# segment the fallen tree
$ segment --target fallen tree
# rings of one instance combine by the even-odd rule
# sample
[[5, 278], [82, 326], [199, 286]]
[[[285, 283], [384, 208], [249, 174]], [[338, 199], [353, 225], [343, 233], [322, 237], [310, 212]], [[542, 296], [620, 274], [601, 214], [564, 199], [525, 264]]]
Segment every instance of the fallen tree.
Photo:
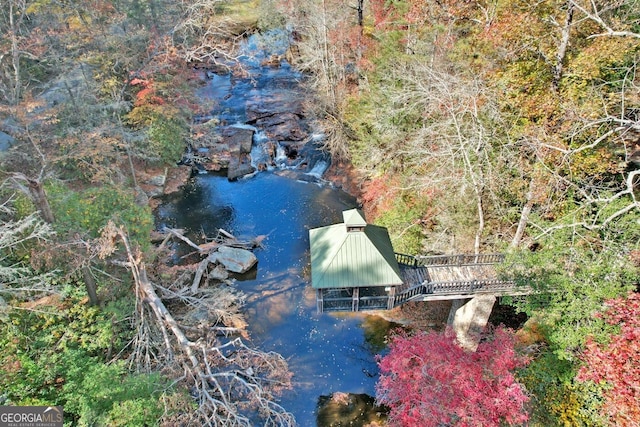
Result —
[[156, 288], [191, 309], [203, 309], [206, 313], [217, 308], [209, 306], [217, 299], [194, 295], [182, 288], [178, 292], [170, 287], [158, 286], [149, 279], [146, 267], [140, 253], [130, 246], [126, 233], [123, 228], [110, 223], [105, 229], [100, 240], [101, 257], [106, 257], [114, 254], [118, 240], [124, 245], [127, 260], [119, 263], [130, 269], [135, 283], [137, 332], [129, 358], [138, 371], [159, 370], [176, 377], [176, 384], [186, 389], [197, 404], [197, 409], [166, 414], [162, 421], [166, 425], [241, 426], [250, 426], [259, 423], [266, 426], [294, 426], [294, 417], [275, 401], [276, 396], [291, 385], [291, 375], [286, 362], [280, 354], [252, 349], [239, 337], [218, 332], [233, 332], [236, 328], [226, 326], [221, 321], [225, 316], [217, 316], [204, 320], [205, 327], [191, 327], [183, 325], [180, 318], [174, 316], [157, 293]]
[[164, 243], [170, 237], [175, 237], [182, 241], [199, 252], [205, 254], [217, 249], [222, 246], [240, 248], [246, 249], [250, 250], [261, 246], [263, 241], [266, 237], [265, 235], [261, 235], [249, 240], [240, 240], [232, 234], [223, 229], [218, 229], [218, 233], [217, 236], [203, 244], [199, 244], [195, 243], [190, 239], [184, 235], [184, 230], [165, 227], [163, 236], [165, 237]]
[[199, 263], [190, 265], [182, 268], [190, 271], [195, 269], [195, 272], [191, 286], [191, 293], [196, 294], [210, 263], [221, 268], [215, 268], [208, 274], [217, 280], [225, 280], [228, 276], [227, 271], [238, 273], [244, 273], [250, 269], [257, 263], [257, 259], [250, 250], [261, 246], [266, 236], [261, 235], [249, 240], [240, 240], [230, 233], [222, 229], [218, 229], [218, 235], [212, 239], [207, 240], [202, 244], [197, 244], [184, 235], [184, 231], [180, 229], [165, 228], [162, 243], [159, 247], [164, 247], [170, 237], [174, 237], [196, 250], [197, 255], [205, 256]]

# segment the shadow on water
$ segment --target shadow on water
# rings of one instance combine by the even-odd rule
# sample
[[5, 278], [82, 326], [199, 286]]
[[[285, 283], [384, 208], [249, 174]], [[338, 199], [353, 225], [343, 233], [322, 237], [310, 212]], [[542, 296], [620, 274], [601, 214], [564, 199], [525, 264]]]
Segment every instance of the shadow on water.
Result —
[[[245, 311], [249, 325], [249, 334], [254, 345], [265, 351], [276, 351], [286, 358], [294, 375], [294, 387], [282, 396], [280, 403], [295, 416], [300, 426], [334, 426], [355, 424], [320, 423], [319, 401], [338, 392], [352, 396], [359, 409], [364, 395], [373, 396], [378, 372], [375, 355], [384, 348], [385, 335], [394, 325], [378, 317], [359, 314], [316, 314], [314, 291], [310, 282], [308, 229], [342, 222], [342, 211], [356, 206], [355, 198], [339, 190], [294, 180], [266, 172], [249, 179], [230, 182], [226, 178], [209, 175], [197, 175], [181, 195], [167, 200], [157, 209], [157, 223], [185, 229], [189, 237], [197, 241], [203, 232], [210, 234], [222, 227], [240, 237], [268, 235], [263, 248], [255, 250], [259, 265], [250, 276], [243, 277], [234, 284], [247, 295]], [[378, 412], [369, 398], [368, 411]]]
[[363, 329], [365, 340], [371, 352], [378, 354], [383, 353], [387, 346], [389, 332], [401, 327], [400, 323], [391, 322], [379, 316], [366, 316], [363, 320], [361, 326]]

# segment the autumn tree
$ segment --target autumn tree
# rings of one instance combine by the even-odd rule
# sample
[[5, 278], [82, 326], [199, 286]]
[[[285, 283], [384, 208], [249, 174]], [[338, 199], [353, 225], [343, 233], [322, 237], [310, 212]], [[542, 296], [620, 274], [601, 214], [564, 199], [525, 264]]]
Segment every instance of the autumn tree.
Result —
[[525, 390], [515, 379], [514, 370], [527, 364], [527, 358], [517, 353], [514, 347], [514, 338], [511, 332], [502, 328], [498, 328], [480, 344], [476, 352], [468, 352], [460, 347], [452, 333], [422, 332], [412, 336], [403, 333], [393, 336], [389, 346], [389, 354], [379, 359], [381, 376], [376, 386], [377, 401], [390, 407], [389, 423], [393, 426], [434, 426], [449, 425], [484, 426], [519, 425], [525, 423], [528, 418], [525, 405], [528, 400]]
[[[640, 206], [636, 196], [639, 171], [634, 156], [637, 124], [638, 88], [636, 75], [638, 40], [630, 34], [619, 34], [632, 28], [627, 1], [603, 5], [579, 1], [564, 3], [545, 2], [517, 8], [520, 18], [529, 22], [528, 28], [542, 42], [540, 30], [550, 23], [542, 17], [549, 11], [557, 14], [556, 23], [572, 9], [573, 17], [569, 24], [570, 54], [566, 55], [557, 91], [549, 91], [547, 86], [538, 88], [524, 75], [527, 68], [539, 70], [538, 80], [551, 83], [554, 69], [540, 59], [524, 53], [520, 53], [520, 66], [505, 64], [502, 78], [519, 74], [527, 81], [526, 89], [512, 84], [512, 93], [505, 101], [527, 119], [516, 126], [530, 168], [525, 176], [530, 184], [523, 211], [531, 214], [527, 222], [528, 243], [534, 245], [536, 252], [522, 251], [517, 255], [528, 271], [513, 271], [517, 276], [546, 290], [546, 302], [533, 297], [519, 307], [544, 319], [547, 340], [556, 355], [575, 362], [587, 336], [592, 334], [602, 325], [592, 315], [605, 301], [623, 295], [636, 284], [637, 267], [631, 262], [638, 237], [636, 223], [640, 215]], [[560, 49], [555, 45], [547, 45], [547, 58]], [[522, 217], [517, 231], [522, 231]], [[501, 26], [496, 22], [492, 32]]]
[[[428, 63], [419, 57], [407, 57], [389, 76], [390, 84], [399, 87], [388, 96], [392, 112], [387, 120], [381, 120], [370, 126], [380, 129], [379, 134], [393, 144], [394, 133], [389, 119], [405, 129], [405, 139], [388, 154], [401, 161], [401, 167], [418, 173], [406, 179], [404, 184], [415, 190], [439, 196], [442, 208], [436, 218], [439, 226], [434, 231], [444, 230], [456, 243], [454, 249], [478, 253], [485, 245], [485, 226], [505, 208], [500, 196], [505, 193], [503, 187], [512, 185], [514, 171], [510, 165], [517, 160], [516, 149], [507, 136], [508, 125], [502, 118], [491, 90], [482, 79], [470, 77], [463, 72]], [[433, 243], [427, 247], [433, 250], [448, 250]], [[467, 204], [467, 209], [456, 209], [463, 204]]]
[[599, 339], [593, 336], [588, 339], [585, 348], [580, 357], [584, 364], [578, 372], [577, 379], [583, 382], [594, 382], [600, 386], [604, 397], [603, 409], [608, 417], [609, 426], [635, 426], [640, 418], [640, 408], [637, 404], [640, 400], [640, 366], [638, 362], [640, 358], [640, 294], [631, 292], [626, 298], [618, 298], [607, 301], [605, 311], [599, 314], [608, 325], [613, 325], [617, 330], [607, 339]]
[[[522, 145], [522, 169], [525, 185], [521, 189], [524, 203], [513, 245], [519, 245], [531, 212], [557, 220], [556, 212], [565, 211], [563, 218], [551, 227], [540, 220], [532, 227], [550, 231], [560, 226], [598, 228], [639, 207], [629, 196], [629, 182], [635, 180], [634, 165], [629, 163], [632, 151], [634, 113], [638, 100], [635, 79], [637, 40], [633, 37], [614, 36], [617, 32], [601, 31], [613, 22], [625, 28], [630, 24], [626, 2], [619, 2], [598, 8], [595, 3], [564, 1], [547, 1], [535, 3], [517, 2], [507, 8], [498, 8], [495, 17], [485, 31], [478, 33], [477, 42], [493, 48], [487, 51], [492, 59], [492, 67], [484, 69], [490, 82], [506, 91], [499, 99], [514, 124], [511, 133]], [[623, 199], [629, 202], [624, 209], [613, 212], [608, 209]], [[576, 208], [566, 209], [569, 204]]]
[[343, 160], [349, 158], [348, 141], [352, 136], [349, 127], [343, 120], [343, 112], [350, 93], [357, 92], [362, 72], [369, 67], [364, 53], [371, 45], [371, 40], [364, 35], [364, 28], [367, 20], [366, 7], [363, 1], [346, 2], [331, 0], [302, 2], [281, 1], [284, 13], [289, 16], [289, 22], [295, 33], [290, 59], [295, 67], [306, 73], [308, 83], [314, 92], [314, 100], [307, 105], [308, 109], [323, 119], [321, 123], [325, 133], [325, 148], [330, 151], [335, 159]]

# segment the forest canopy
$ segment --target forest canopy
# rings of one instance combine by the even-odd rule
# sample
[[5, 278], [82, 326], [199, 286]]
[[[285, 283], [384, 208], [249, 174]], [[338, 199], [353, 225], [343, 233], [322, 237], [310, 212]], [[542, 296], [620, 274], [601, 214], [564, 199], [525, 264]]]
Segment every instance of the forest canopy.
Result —
[[363, 192], [360, 196], [369, 219], [388, 228], [395, 248], [401, 252], [430, 254], [476, 252], [508, 252], [510, 261], [504, 265], [504, 276], [541, 291], [538, 295], [510, 300], [515, 309], [526, 313], [537, 338], [535, 357], [519, 376], [531, 394], [532, 422], [536, 425], [618, 425], [619, 420], [599, 410], [612, 383], [598, 375], [599, 381], [588, 383], [575, 380], [586, 350], [606, 355], [610, 335], [616, 332], [596, 314], [604, 312], [610, 300], [624, 299], [640, 285], [640, 219], [640, 149], [638, 60], [640, 33], [638, 4], [634, 0], [610, 2], [573, 0], [517, 1], [368, 1], [285, 2], [292, 23], [302, 36], [296, 65], [311, 72], [314, 87], [323, 100], [318, 106], [327, 117], [328, 149], [347, 160], [356, 171]]
[[[314, 96], [307, 113], [321, 120], [333, 160], [350, 172], [369, 221], [388, 228], [397, 252], [421, 254], [507, 252], [503, 276], [536, 289], [540, 294], [508, 302], [529, 317], [531, 361], [515, 375], [529, 394], [530, 425], [631, 425], [638, 422], [629, 401], [637, 403], [637, 371], [623, 364], [615, 373], [605, 368], [618, 352], [638, 353], [628, 335], [638, 334], [636, 294], [640, 283], [640, 83], [639, 79], [640, 17], [637, 1], [544, 0], [540, 1], [392, 0], [272, 0], [99, 1], [7, 0], [0, 14], [0, 140], [11, 145], [0, 153], [0, 347], [0, 404], [63, 404], [74, 422], [127, 420], [132, 425], [215, 420], [245, 425], [251, 416], [262, 416], [274, 425], [294, 424], [290, 414], [272, 402], [291, 381], [284, 359], [249, 347], [239, 338], [229, 338], [197, 354], [190, 350], [203, 342], [183, 332], [162, 300], [184, 305], [216, 302], [217, 330], [242, 329], [241, 298], [228, 294], [175, 296], [184, 283], [176, 271], [158, 268], [160, 256], [151, 243], [153, 219], [145, 186], [151, 175], [176, 164], [194, 137], [193, 118], [206, 108], [194, 102], [194, 67], [229, 67], [237, 53], [234, 48], [246, 34], [274, 27], [290, 29], [292, 42], [285, 59], [305, 73]], [[621, 375], [635, 380], [623, 403], [630, 407], [623, 417], [612, 412]], [[259, 367], [251, 378], [229, 376], [250, 362]], [[208, 380], [218, 385], [217, 393], [189, 394], [193, 387], [207, 389]], [[603, 370], [587, 376], [584, 364], [597, 364]], [[233, 389], [221, 377], [248, 388]], [[112, 387], [107, 378], [118, 378], [120, 387]], [[98, 405], [90, 397], [105, 396]]]

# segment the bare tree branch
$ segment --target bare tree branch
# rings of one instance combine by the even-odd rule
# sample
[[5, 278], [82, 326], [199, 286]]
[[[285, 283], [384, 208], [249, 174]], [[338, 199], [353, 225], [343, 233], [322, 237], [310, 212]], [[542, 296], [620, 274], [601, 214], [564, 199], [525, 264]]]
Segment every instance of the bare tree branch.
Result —
[[238, 45], [238, 41], [244, 36], [244, 32], [238, 33], [238, 26], [229, 18], [221, 17], [218, 9], [227, 3], [223, 0], [197, 0], [187, 5], [184, 18], [172, 31], [172, 37], [174, 45], [179, 48], [183, 58], [188, 62], [220, 65], [229, 68], [237, 63], [234, 48]]
[[588, 0], [588, 7], [575, 0], [570, 0], [570, 3], [578, 10], [584, 14], [587, 18], [595, 23], [605, 31], [597, 34], [592, 34], [587, 38], [608, 37], [623, 37], [640, 38], [640, 33], [620, 28], [614, 28], [612, 23], [607, 22], [604, 14], [609, 11], [620, 7], [628, 3], [629, 8], [638, 8], [635, 0], [608, 3], [606, 2], [599, 4], [592, 0]]
[[28, 266], [12, 260], [11, 255], [22, 248], [24, 244], [35, 241], [46, 241], [55, 234], [52, 228], [37, 215], [33, 214], [19, 219], [11, 219], [13, 211], [10, 206], [11, 198], [0, 205], [0, 292], [18, 296], [35, 292], [55, 292], [48, 281], [57, 273], [53, 271], [42, 274], [37, 274]]
[[[148, 279], [145, 264], [130, 246], [126, 234], [123, 229], [110, 224], [105, 230], [102, 240], [105, 250], [101, 253], [105, 256], [115, 251], [115, 238], [123, 242], [127, 256], [127, 266], [131, 270], [136, 287], [136, 295], [139, 302], [138, 314], [144, 314], [144, 306], [151, 309], [154, 326], [160, 330], [161, 340], [164, 349], [153, 352], [146, 350], [144, 354], [164, 360], [170, 370], [181, 373], [179, 382], [189, 389], [198, 406], [197, 411], [170, 416], [165, 422], [169, 425], [189, 423], [207, 426], [252, 426], [259, 417], [264, 426], [295, 426], [294, 417], [275, 402], [275, 396], [282, 390], [290, 387], [291, 376], [285, 360], [277, 353], [267, 353], [249, 348], [239, 337], [220, 343], [218, 336], [202, 335], [195, 341], [188, 337], [184, 330], [195, 332], [198, 328], [184, 328], [168, 309], [156, 292], [154, 284]], [[147, 326], [145, 336], [140, 337], [138, 345], [151, 338], [152, 333]], [[157, 356], [164, 352], [164, 357]]]

